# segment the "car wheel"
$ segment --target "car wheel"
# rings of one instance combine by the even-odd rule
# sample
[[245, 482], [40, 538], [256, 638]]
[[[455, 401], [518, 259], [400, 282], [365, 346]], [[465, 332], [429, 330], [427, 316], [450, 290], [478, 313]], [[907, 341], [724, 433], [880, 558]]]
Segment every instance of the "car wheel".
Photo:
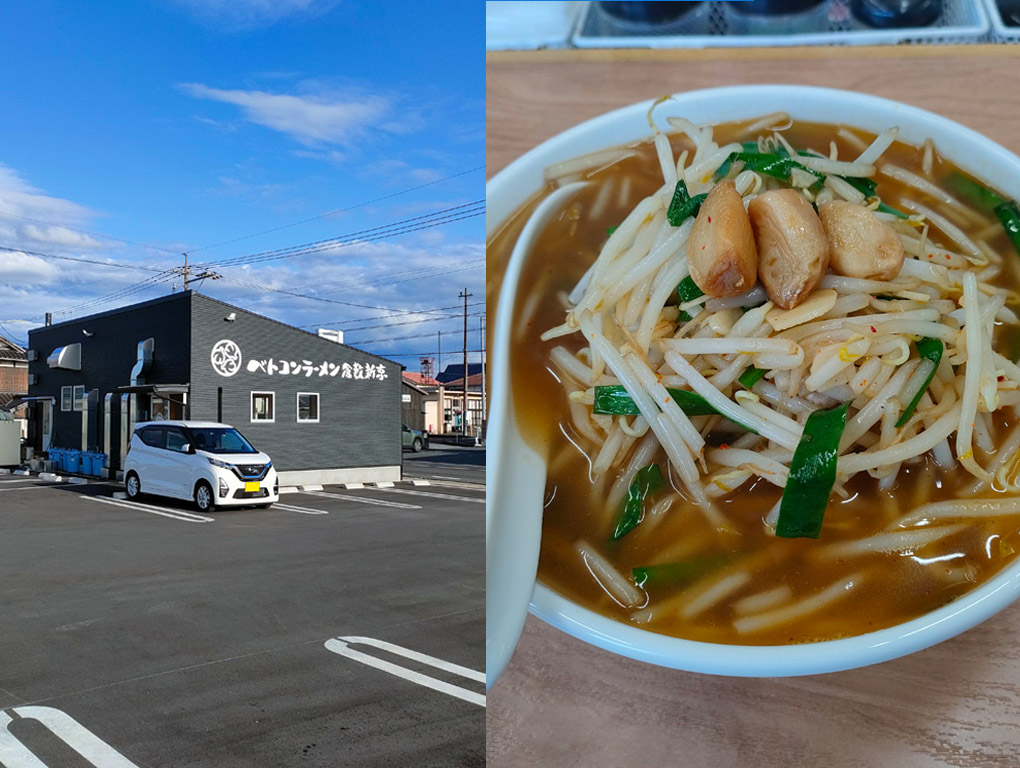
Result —
[[412, 449], [414, 453], [420, 452], [423, 448], [423, 442], [420, 437], [416, 437], [412, 444]]
[[212, 512], [215, 508], [215, 496], [212, 487], [206, 481], [201, 481], [196, 486], [194, 498], [195, 505], [200, 512]]
[[136, 499], [141, 496], [141, 491], [140, 480], [135, 472], [129, 472], [125, 481], [125, 487], [126, 493], [129, 499]]

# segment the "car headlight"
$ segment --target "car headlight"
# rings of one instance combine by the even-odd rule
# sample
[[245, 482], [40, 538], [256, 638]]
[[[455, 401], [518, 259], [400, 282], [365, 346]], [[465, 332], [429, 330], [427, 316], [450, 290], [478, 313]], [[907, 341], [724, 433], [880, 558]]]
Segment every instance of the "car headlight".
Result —
[[233, 464], [216, 459], [212, 457], [206, 457], [210, 464], [217, 467], [233, 471], [235, 471], [235, 467]]

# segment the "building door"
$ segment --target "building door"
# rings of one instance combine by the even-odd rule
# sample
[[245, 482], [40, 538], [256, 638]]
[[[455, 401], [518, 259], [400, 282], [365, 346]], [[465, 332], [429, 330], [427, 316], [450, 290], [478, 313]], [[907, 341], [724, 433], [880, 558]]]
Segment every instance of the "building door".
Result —
[[164, 398], [154, 395], [150, 395], [150, 410], [148, 415], [148, 419], [153, 420], [162, 420], [166, 419], [175, 420], [183, 420], [185, 417], [185, 406], [181, 399], [176, 400], [168, 398]]
[[53, 403], [48, 400], [40, 400], [39, 403], [41, 410], [42, 437], [41, 446], [41, 450], [46, 453], [49, 450], [52, 438], [52, 415]]

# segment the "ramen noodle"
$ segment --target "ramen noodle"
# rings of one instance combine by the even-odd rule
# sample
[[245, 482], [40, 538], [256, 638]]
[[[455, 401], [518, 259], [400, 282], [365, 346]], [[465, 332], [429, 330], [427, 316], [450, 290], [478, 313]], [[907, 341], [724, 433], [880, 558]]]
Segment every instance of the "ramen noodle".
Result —
[[[998, 572], [1020, 548], [1020, 368], [1016, 364], [1020, 259], [1009, 236], [1020, 231], [1020, 210], [1011, 202], [941, 157], [929, 141], [919, 148], [897, 141], [894, 127], [875, 135], [851, 127], [794, 122], [782, 113], [739, 124], [697, 126], [678, 116], [660, 120], [669, 103], [649, 113], [650, 139], [550, 167], [546, 192], [578, 179], [589, 182], [542, 233], [524, 269], [511, 354], [513, 391], [523, 433], [549, 457], [539, 579], [563, 595], [602, 614], [657, 632], [704, 641], [745, 644], [786, 644], [845, 637], [900, 623], [945, 604]], [[506, 257], [534, 199], [489, 244], [490, 264]]]

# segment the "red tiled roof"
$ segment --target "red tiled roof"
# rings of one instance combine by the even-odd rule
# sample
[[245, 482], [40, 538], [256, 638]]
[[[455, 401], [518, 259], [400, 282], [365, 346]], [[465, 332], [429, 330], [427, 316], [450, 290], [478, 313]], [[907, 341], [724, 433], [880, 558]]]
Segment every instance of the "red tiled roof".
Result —
[[404, 371], [402, 375], [405, 380], [418, 386], [439, 386], [440, 383], [434, 378], [426, 376], [420, 373], [414, 372]]

